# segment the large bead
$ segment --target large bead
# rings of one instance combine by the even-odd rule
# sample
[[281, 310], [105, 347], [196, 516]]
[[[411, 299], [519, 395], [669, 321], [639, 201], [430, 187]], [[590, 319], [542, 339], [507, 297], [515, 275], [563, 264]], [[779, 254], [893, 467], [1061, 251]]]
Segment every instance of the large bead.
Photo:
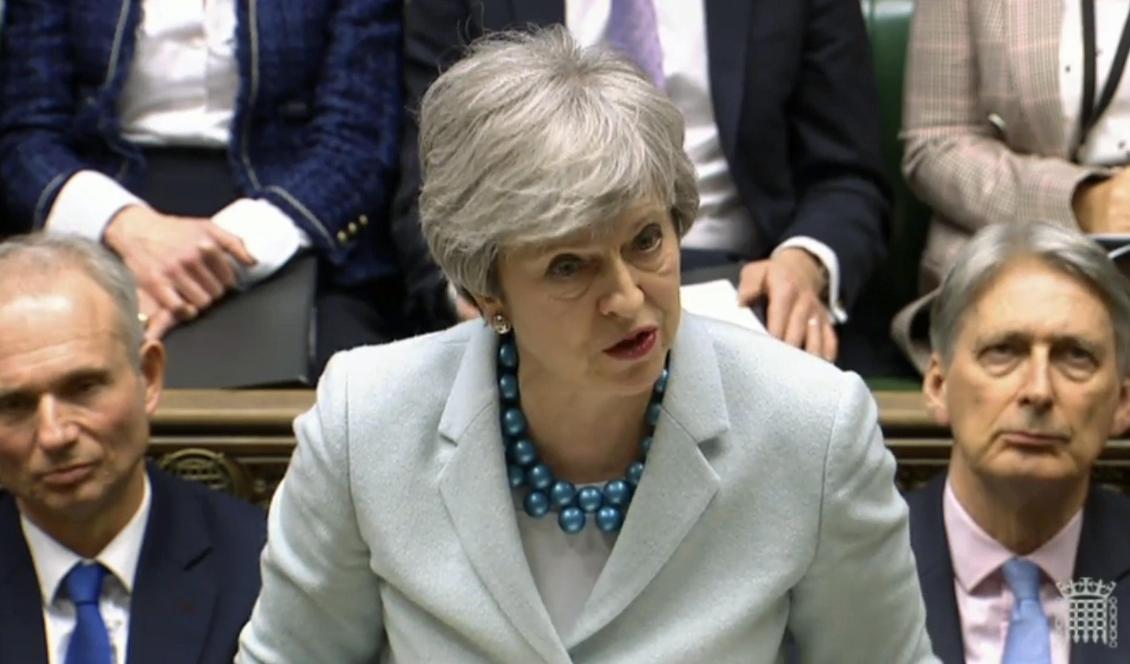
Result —
[[543, 463], [538, 463], [531, 467], [527, 472], [527, 482], [534, 488], [540, 491], [546, 491], [553, 484], [555, 479], [549, 467]]
[[512, 341], [506, 340], [499, 346], [498, 357], [500, 365], [508, 369], [513, 370], [517, 368], [518, 362], [518, 356], [516, 347]]
[[503, 427], [506, 433], [512, 437], [517, 437], [523, 434], [526, 429], [526, 420], [522, 412], [519, 408], [513, 407], [506, 410], [503, 416]]
[[646, 421], [648, 425], [654, 427], [657, 423], [659, 419], [661, 411], [661, 403], [654, 401], [649, 404], [646, 413]]
[[588, 513], [593, 513], [597, 511], [603, 503], [603, 496], [601, 492], [597, 487], [591, 486], [585, 486], [578, 491], [577, 498], [578, 506], [584, 511]]
[[523, 507], [526, 513], [532, 517], [536, 518], [540, 518], [546, 515], [550, 509], [550, 502], [549, 498], [544, 492], [535, 490], [530, 492], [525, 498], [523, 502]]
[[553, 485], [550, 491], [550, 496], [552, 504], [558, 509], [562, 509], [572, 504], [577, 494], [575, 487], [572, 483], [565, 480], [557, 480]]
[[607, 482], [603, 491], [604, 497], [606, 504], [617, 507], [626, 507], [630, 501], [632, 490], [630, 485], [624, 480], [617, 479]]
[[644, 465], [642, 462], [636, 461], [629, 466], [626, 472], [626, 479], [628, 483], [634, 487], [640, 483], [644, 469]]
[[508, 402], [513, 402], [517, 401], [518, 395], [518, 384], [517, 377], [513, 374], [506, 373], [502, 375], [499, 381], [499, 391], [502, 399]]
[[575, 534], [579, 532], [584, 528], [586, 520], [586, 515], [579, 507], [567, 507], [560, 512], [558, 519], [558, 523], [562, 530], [569, 534]]
[[508, 446], [507, 454], [510, 460], [514, 463], [524, 467], [533, 464], [537, 459], [537, 451], [532, 441], [527, 438], [521, 438]]
[[665, 367], [661, 372], [653, 387], [654, 393], [657, 395], [663, 395], [665, 392], [669, 378], [669, 370]]
[[509, 485], [513, 489], [521, 487], [525, 482], [525, 469], [515, 464], [508, 464], [507, 468]]
[[619, 530], [623, 522], [623, 513], [619, 508], [611, 506], [603, 506], [596, 514], [595, 520], [598, 527], [602, 532], [609, 533], [614, 532]]

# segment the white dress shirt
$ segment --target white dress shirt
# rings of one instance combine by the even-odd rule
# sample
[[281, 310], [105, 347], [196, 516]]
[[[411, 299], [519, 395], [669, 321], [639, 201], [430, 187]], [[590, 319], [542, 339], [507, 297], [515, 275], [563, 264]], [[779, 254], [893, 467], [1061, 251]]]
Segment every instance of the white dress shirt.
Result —
[[44, 623], [48, 649], [48, 664], [60, 664], [64, 662], [76, 621], [76, 607], [60, 587], [64, 579], [76, 563], [84, 562], [100, 562], [108, 571], [103, 584], [99, 608], [108, 631], [115, 664], [123, 664], [126, 660], [128, 642], [131, 594], [151, 505], [151, 491], [148, 477], [146, 475], [142, 503], [128, 523], [108, 545], [92, 560], [87, 560], [66, 548], [21, 514], [21, 525], [34, 564], [43, 603]]
[[[700, 196], [700, 211], [695, 223], [681, 242], [684, 248], [725, 250], [748, 255], [763, 255], [770, 247], [764, 246], [729, 174], [729, 167], [723, 152], [715, 119], [710, 89], [704, 0], [665, 2], [654, 1], [659, 40], [662, 50], [666, 93], [683, 114], [686, 124], [684, 147], [695, 168]], [[593, 45], [603, 40], [611, 11], [611, 0], [566, 0], [566, 26], [582, 45]], [[773, 252], [792, 247], [801, 247], [817, 258], [827, 271], [829, 305], [835, 321], [846, 322], [846, 314], [839, 302], [839, 268], [837, 255], [825, 244], [811, 237], [799, 236], [787, 240], [776, 247]]]
[[[1126, 84], [1130, 71], [1128, 66], [1107, 109], [1094, 126], [1079, 154], [1082, 164], [1103, 166], [1121, 166], [1130, 162], [1130, 87]], [[1059, 56], [1060, 63], [1059, 76], [1064, 133], [1074, 145], [1078, 131], [1081, 101], [1083, 92], [1083, 72], [1082, 25], [1080, 4], [1076, 1], [1066, 1], [1064, 7]], [[1130, 5], [1126, 0], [1095, 0], [1095, 46], [1096, 50], [1095, 97], [1096, 103], [1107, 80]]]
[[[142, 0], [142, 18], [135, 51], [119, 102], [123, 137], [142, 146], [194, 146], [226, 150], [240, 77], [235, 52], [236, 14], [234, 0]], [[235, 263], [244, 287], [270, 276], [300, 249], [310, 246], [310, 239], [284, 212], [266, 200], [242, 198], [214, 214], [211, 221], [240, 238], [259, 263], [247, 269]], [[62, 187], [48, 215], [45, 226], [49, 232], [69, 232], [100, 241], [105, 229], [116, 213], [130, 205], [146, 203], [108, 176], [91, 169], [77, 172]]]

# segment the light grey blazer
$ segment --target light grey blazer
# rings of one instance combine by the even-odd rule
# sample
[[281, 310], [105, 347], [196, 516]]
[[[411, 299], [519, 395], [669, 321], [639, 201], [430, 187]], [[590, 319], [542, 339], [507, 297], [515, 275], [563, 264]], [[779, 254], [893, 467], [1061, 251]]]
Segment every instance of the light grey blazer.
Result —
[[339, 664], [351, 662], [783, 662], [782, 640], [787, 629], [794, 635], [802, 662], [889, 664], [934, 661], [925, 627], [925, 614], [908, 536], [907, 507], [894, 488], [894, 459], [882, 443], [875, 405], [859, 378], [763, 335], [685, 314], [670, 358], [671, 378], [644, 476], [610, 557], [572, 632], [560, 636], [554, 629], [525, 560], [504, 464], [495, 381], [496, 337], [479, 321], [435, 334], [335, 355], [319, 384], [316, 406], [296, 420], [298, 446], [270, 511], [268, 542], [262, 557], [263, 590], [240, 640], [238, 662]]

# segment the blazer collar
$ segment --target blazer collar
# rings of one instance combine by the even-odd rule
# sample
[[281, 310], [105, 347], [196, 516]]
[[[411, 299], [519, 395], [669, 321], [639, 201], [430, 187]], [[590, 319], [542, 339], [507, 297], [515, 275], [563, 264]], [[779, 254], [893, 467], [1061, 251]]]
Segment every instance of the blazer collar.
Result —
[[1127, 524], [1130, 517], [1130, 501], [1124, 497], [1093, 486], [1084, 505], [1082, 530], [1075, 568], [1075, 578], [1087, 577], [1108, 581], [1119, 581], [1130, 572], [1130, 529]]
[[4, 588], [0, 595], [0, 662], [48, 662], [42, 600], [32, 560], [19, 521], [19, 514], [14, 497], [0, 490], [0, 588]]
[[941, 471], [910, 502], [911, 541], [916, 560], [921, 588], [927, 611], [927, 627], [935, 654], [946, 664], [962, 664], [964, 660], [964, 645], [954, 585], [954, 572], [945, 527], [943, 511], [944, 490], [947, 474]]
[[[1064, 135], [1062, 123], [1062, 105], [1059, 84], [1059, 45], [1063, 21], [1063, 6], [1061, 2], [1022, 0], [1005, 0], [1005, 42], [1010, 53], [1007, 59], [1013, 70], [1013, 79], [1018, 90], [1016, 95], [1031, 119], [1041, 143], [1058, 156], [1068, 158], [1068, 137]], [[1032, 48], [1032, 44], [1053, 45], [1049, 47]]]
[[[719, 371], [708, 331], [698, 319], [685, 313], [670, 356], [671, 377], [646, 470], [613, 551], [566, 643], [571, 647], [596, 633], [623, 612], [657, 574], [701, 516], [718, 488], [719, 479], [698, 446], [728, 431], [729, 423]], [[473, 330], [439, 425], [439, 432], [457, 447], [439, 477], [440, 492], [469, 560], [506, 617], [545, 661], [570, 661], [561, 638], [557, 634], [537, 590], [522, 547], [501, 448], [494, 360], [497, 346], [495, 334], [480, 323]]]
[[141, 553], [132, 597], [127, 662], [161, 662], [165, 664], [188, 664], [197, 662], [201, 649], [206, 641], [218, 590], [214, 579], [201, 563], [212, 550], [211, 535], [200, 505], [176, 485], [177, 480], [150, 466], [148, 470], [152, 489], [152, 504]]

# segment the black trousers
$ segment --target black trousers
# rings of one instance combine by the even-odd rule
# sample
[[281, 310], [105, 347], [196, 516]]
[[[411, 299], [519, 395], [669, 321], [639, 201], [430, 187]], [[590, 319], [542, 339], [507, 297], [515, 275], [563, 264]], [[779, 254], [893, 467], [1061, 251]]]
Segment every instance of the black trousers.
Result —
[[[395, 276], [349, 286], [336, 285], [331, 278], [334, 267], [324, 261], [319, 263], [318, 280], [315, 302], [316, 314], [315, 354], [312, 359], [311, 376], [315, 382], [332, 353], [360, 345], [381, 343], [409, 335], [408, 327], [403, 320], [404, 290], [402, 281]], [[159, 212], [187, 216], [210, 217], [240, 196], [225, 151], [198, 148], [166, 147], [145, 150], [146, 166], [143, 182], [136, 194]]]

